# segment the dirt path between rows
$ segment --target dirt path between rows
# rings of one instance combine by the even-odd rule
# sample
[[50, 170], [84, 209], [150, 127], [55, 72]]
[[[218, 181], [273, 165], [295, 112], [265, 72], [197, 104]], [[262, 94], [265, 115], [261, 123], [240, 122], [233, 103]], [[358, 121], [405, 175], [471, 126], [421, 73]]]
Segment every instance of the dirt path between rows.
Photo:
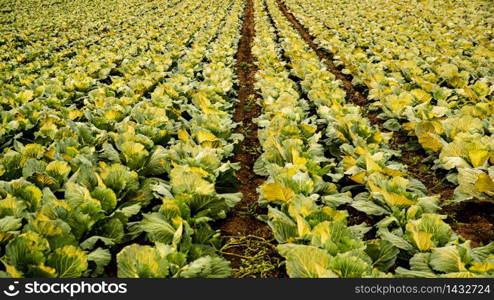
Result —
[[[448, 216], [447, 222], [451, 225], [452, 229], [463, 237], [472, 241], [472, 246], [478, 246], [494, 241], [494, 205], [489, 203], [462, 203], [462, 204], [443, 207], [442, 213]], [[307, 30], [295, 17], [288, 9], [285, 3], [280, 0], [275, 0], [284, 16], [288, 19], [304, 40], [326, 65], [330, 71], [335, 75], [336, 79], [341, 80], [344, 89], [348, 97], [347, 101], [361, 107], [364, 114], [370, 121], [372, 125], [378, 126], [381, 131], [387, 131], [383, 126], [383, 121], [377, 118], [377, 113], [373, 111], [368, 110], [369, 101], [364, 94], [368, 94], [368, 90], [357, 89], [352, 83], [352, 77], [342, 73], [343, 66], [337, 68], [333, 62], [331, 53], [321, 49], [314, 43], [314, 39]], [[411, 176], [421, 181], [427, 188], [429, 194], [440, 194], [442, 200], [451, 199], [455, 187], [444, 180], [446, 173], [440, 171], [433, 171], [422, 162], [427, 156], [423, 150], [413, 151], [407, 149], [407, 143], [412, 138], [401, 132], [395, 132], [391, 144], [392, 147], [402, 152], [401, 161], [406, 166], [408, 171]]]
[[327, 66], [330, 72], [334, 74], [337, 79], [342, 81], [344, 89], [349, 97], [348, 101], [357, 105], [365, 105], [367, 101], [366, 97], [362, 93], [356, 89], [346, 75], [342, 73], [340, 69], [335, 66], [332, 60], [329, 56], [329, 54], [318, 48], [316, 44], [314, 43], [314, 39], [295, 17], [291, 12], [289, 12], [285, 4], [281, 1], [277, 0], [277, 3], [280, 9], [285, 16], [293, 25], [297, 30], [303, 39]]
[[276, 252], [276, 244], [271, 230], [267, 224], [257, 219], [257, 215], [266, 213], [265, 209], [258, 206], [258, 198], [257, 189], [266, 179], [255, 174], [253, 170], [254, 163], [260, 155], [261, 147], [257, 136], [258, 126], [252, 120], [261, 114], [261, 108], [257, 103], [258, 98], [254, 86], [257, 69], [254, 63], [251, 49], [255, 34], [254, 21], [254, 8], [252, 0], [246, 0], [242, 30], [242, 34], [236, 56], [236, 73], [239, 81], [238, 96], [239, 101], [236, 106], [233, 119], [240, 124], [235, 131], [244, 135], [244, 139], [235, 153], [232, 161], [240, 163], [240, 169], [235, 173], [241, 183], [238, 191], [244, 195], [242, 199], [227, 217], [216, 224], [226, 241], [220, 252], [225, 258], [229, 260], [234, 271], [233, 277], [245, 277], [268, 278], [286, 277], [286, 273], [281, 265], [282, 260]]

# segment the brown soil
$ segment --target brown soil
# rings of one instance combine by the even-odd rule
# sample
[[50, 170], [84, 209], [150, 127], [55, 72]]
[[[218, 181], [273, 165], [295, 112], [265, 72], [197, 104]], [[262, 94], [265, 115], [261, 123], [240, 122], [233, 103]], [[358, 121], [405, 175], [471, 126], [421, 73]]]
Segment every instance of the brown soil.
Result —
[[[247, 0], [244, 12], [244, 19], [242, 29], [242, 34], [236, 56], [236, 70], [239, 81], [238, 97], [239, 101], [236, 106], [233, 120], [241, 124], [235, 131], [244, 134], [244, 139], [232, 160], [240, 163], [240, 169], [235, 173], [241, 183], [239, 190], [244, 196], [227, 218], [218, 222], [217, 226], [221, 231], [223, 236], [228, 237], [226, 244], [228, 251], [223, 252], [224, 257], [230, 261], [236, 275], [245, 267], [245, 257], [252, 257], [249, 247], [246, 237], [251, 237], [268, 242], [256, 244], [259, 252], [263, 251], [270, 254], [255, 259], [265, 260], [257, 262], [252, 260], [252, 263], [269, 263], [277, 267], [268, 273], [256, 274], [250, 271], [247, 277], [267, 277], [271, 278], [286, 277], [286, 272], [278, 264], [279, 257], [274, 247], [274, 240], [271, 230], [267, 224], [257, 219], [256, 215], [265, 212], [257, 206], [258, 200], [257, 189], [266, 179], [255, 174], [252, 167], [259, 156], [260, 145], [257, 134], [258, 127], [252, 120], [261, 114], [261, 109], [257, 102], [259, 98], [255, 91], [254, 85], [257, 68], [253, 61], [251, 50], [253, 40], [255, 35], [254, 20], [254, 9], [252, 0]], [[247, 241], [243, 244], [234, 243], [231, 241], [240, 239]], [[229, 246], [230, 242], [234, 246]]]
[[442, 209], [442, 213], [449, 215], [447, 221], [455, 232], [464, 238], [472, 241], [472, 246], [475, 247], [485, 245], [494, 240], [494, 203], [486, 202], [464, 202], [456, 205], [444, 206]]
[[[393, 148], [401, 150], [402, 154], [400, 161], [407, 166], [408, 173], [413, 177], [421, 181], [427, 188], [429, 195], [440, 194], [442, 201], [452, 199], [455, 186], [445, 180], [446, 172], [439, 170], [431, 170], [430, 166], [423, 162], [427, 155], [423, 150], [417, 151], [410, 151], [405, 148], [406, 144], [415, 137], [408, 136], [403, 131], [398, 132], [394, 132], [391, 144]], [[372, 125], [377, 125], [381, 131], [388, 131], [383, 126], [384, 121], [378, 118], [378, 112], [368, 110], [369, 100], [363, 95], [368, 93], [367, 88], [356, 87], [351, 83], [352, 77], [341, 72], [344, 67], [337, 68], [332, 61], [333, 54], [321, 49], [314, 43], [314, 39], [303, 26], [288, 9], [282, 0], [276, 0], [281, 11], [297, 30], [300, 35], [326, 65], [339, 81], [341, 80], [343, 87], [348, 96], [348, 101], [359, 106], [363, 109], [363, 114], [367, 116]], [[493, 230], [494, 226], [494, 219], [492, 215], [494, 211], [494, 205], [485, 210], [472, 208], [466, 209], [461, 205], [454, 208], [446, 207], [442, 211], [449, 216], [448, 220], [454, 231], [466, 238], [472, 240], [472, 245], [484, 244], [494, 240]], [[354, 222], [363, 221], [371, 222], [373, 220], [365, 220], [360, 214], [355, 218]], [[460, 223], [455, 222], [460, 219]], [[474, 206], [479, 204], [475, 202]]]
[[427, 188], [429, 195], [440, 195], [442, 201], [448, 200], [452, 199], [455, 186], [446, 180], [447, 171], [439, 169], [437, 170], [432, 170], [428, 164], [423, 161], [428, 156], [423, 150], [411, 151], [406, 149], [407, 143], [411, 141], [411, 139], [416, 139], [415, 137], [407, 136], [405, 132], [399, 131], [401, 132], [394, 132], [393, 138], [391, 142], [393, 147], [401, 151], [402, 155], [401, 158], [401, 162], [407, 166], [408, 173], [413, 177], [421, 181]]

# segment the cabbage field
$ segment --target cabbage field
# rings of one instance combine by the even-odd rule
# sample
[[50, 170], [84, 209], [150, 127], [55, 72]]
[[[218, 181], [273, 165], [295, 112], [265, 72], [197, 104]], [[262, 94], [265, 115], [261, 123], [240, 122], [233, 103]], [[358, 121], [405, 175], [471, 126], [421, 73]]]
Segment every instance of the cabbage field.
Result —
[[60, 277], [184, 278], [227, 277], [243, 278], [414, 277], [494, 277], [494, 3], [490, 0], [118, 0], [0, 0], [0, 277], [21, 278]]

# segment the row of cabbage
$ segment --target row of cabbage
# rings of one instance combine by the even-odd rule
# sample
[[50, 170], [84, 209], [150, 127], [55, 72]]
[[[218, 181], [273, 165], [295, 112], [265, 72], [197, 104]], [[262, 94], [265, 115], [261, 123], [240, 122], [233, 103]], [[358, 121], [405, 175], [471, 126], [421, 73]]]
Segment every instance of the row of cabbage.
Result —
[[[232, 122], [233, 104], [232, 98], [234, 54], [240, 35], [240, 16], [243, 10], [243, 1], [234, 1], [228, 15], [221, 26], [210, 19], [208, 25], [209, 30], [213, 32], [220, 28], [215, 37], [209, 35], [197, 36], [185, 55], [177, 61], [177, 70], [161, 85], [152, 93], [151, 97], [170, 103], [178, 104], [186, 114], [184, 126], [177, 131], [178, 140], [165, 151], [155, 157], [168, 173], [169, 185], [154, 186], [153, 190], [161, 196], [163, 203], [157, 211], [143, 215], [143, 220], [130, 226], [136, 234], [144, 232], [149, 240], [155, 243], [154, 247], [135, 244], [125, 248], [119, 255], [119, 267], [120, 277], [226, 277], [231, 274], [228, 262], [224, 259], [217, 256], [216, 249], [221, 243], [219, 232], [212, 229], [207, 222], [226, 217], [226, 211], [234, 206], [240, 199], [242, 195], [236, 192], [236, 180], [234, 172], [239, 166], [224, 160], [232, 154], [235, 144], [242, 139], [241, 135], [231, 133], [236, 124]], [[149, 266], [157, 267], [148, 273]], [[128, 263], [134, 264], [127, 271]]]
[[[23, 0], [19, 1], [3, 0], [0, 5], [2, 9], [0, 13], [2, 17], [2, 34], [0, 38], [0, 59], [3, 63], [8, 62], [7, 66], [12, 70], [16, 67], [23, 68], [29, 63], [40, 64], [38, 60], [42, 59], [49, 64], [48, 58], [57, 58], [64, 50], [72, 48], [76, 44], [83, 43], [87, 46], [98, 41], [116, 29], [122, 30], [123, 21], [130, 25], [140, 16], [148, 14], [151, 9], [155, 9], [161, 3], [157, 1], [152, 1], [140, 3], [131, 0], [123, 1], [97, 1], [91, 0], [79, 1], [78, 6], [68, 5], [63, 2]], [[169, 8], [178, 2], [173, 1], [166, 4]], [[107, 12], [111, 10], [116, 11], [112, 16]], [[11, 72], [2, 75], [11, 76]]]
[[[141, 71], [142, 67], [149, 69], [148, 76], [157, 72], [164, 72], [170, 63], [170, 57], [157, 55], [165, 50], [160, 44], [153, 42], [155, 56], [148, 57], [152, 62], [146, 60], [140, 61], [124, 59], [124, 57], [133, 57], [147, 49], [149, 45], [145, 36], [149, 33], [150, 37], [156, 39], [160, 28], [166, 25], [168, 20], [177, 22], [178, 18], [170, 18], [177, 13], [165, 6], [160, 10], [147, 14], [146, 18], [132, 17], [129, 11], [122, 11], [122, 18], [128, 17], [129, 21], [125, 25], [125, 30], [118, 26], [113, 26], [104, 34], [94, 37], [88, 33], [77, 44], [73, 44], [57, 51], [50, 51], [51, 57], [40, 56], [35, 58], [30, 62], [19, 64], [13, 59], [2, 62], [1, 70], [2, 78], [0, 103], [2, 107], [1, 115], [4, 125], [0, 130], [0, 142], [2, 148], [9, 145], [14, 138], [32, 135], [33, 128], [40, 117], [39, 111], [44, 107], [60, 110], [68, 106], [71, 114], [71, 107], [81, 107], [85, 97], [97, 84], [111, 79], [116, 88], [118, 82], [121, 77], [127, 78]], [[137, 78], [131, 87], [138, 93], [142, 93]], [[106, 9], [107, 14], [106, 18], [100, 18], [108, 22], [113, 19], [110, 9]], [[91, 31], [92, 25], [82, 26], [81, 32]], [[184, 8], [183, 4], [173, 8], [180, 9]], [[56, 36], [50, 40], [56, 40], [60, 38]], [[177, 5], [179, 1], [169, 2]], [[169, 29], [168, 34], [173, 33]], [[161, 2], [157, 0], [156, 5]], [[162, 75], [158, 73], [155, 77]], [[142, 10], [146, 12], [144, 6]], [[29, 52], [29, 48], [24, 49]], [[22, 131], [26, 132], [19, 135]], [[13, 51], [4, 51], [8, 53]]]
[[[98, 40], [86, 39], [92, 45], [84, 50], [85, 41], [71, 45], [72, 56], [61, 55], [49, 65], [39, 56], [33, 70], [28, 66], [7, 81], [13, 83], [2, 87], [3, 122], [2, 128], [5, 138], [0, 157], [0, 247], [4, 269], [2, 277], [67, 277], [90, 276], [151, 277], [224, 277], [230, 274], [228, 262], [217, 255], [216, 248], [220, 242], [219, 232], [212, 229], [208, 223], [223, 216], [242, 196], [228, 188], [234, 180], [233, 173], [237, 166], [226, 161], [241, 136], [232, 134], [231, 105], [233, 79], [232, 58], [239, 36], [243, 3], [236, 0], [200, 3], [189, 1], [153, 1], [143, 4], [146, 14], [123, 26], [109, 26]], [[68, 11], [77, 10], [77, 3], [65, 3]], [[107, 9], [106, 14], [110, 20], [114, 11]], [[120, 11], [133, 15], [132, 9]], [[140, 1], [134, 1], [130, 7], [139, 5]]]
[[[255, 171], [269, 178], [259, 189], [261, 203], [270, 205], [266, 219], [279, 243], [278, 250], [286, 259], [288, 276], [295, 277], [478, 277], [492, 276], [494, 268], [494, 243], [472, 249], [469, 242], [456, 235], [437, 213], [439, 198], [427, 196], [424, 185], [407, 175], [405, 167], [394, 160], [400, 154], [386, 147], [391, 133], [382, 133], [363, 116], [360, 107], [346, 103], [344, 92], [337, 81], [279, 10], [275, 0], [255, 0], [255, 37], [253, 51], [258, 69], [256, 86], [262, 97], [263, 112], [257, 121], [260, 128], [259, 137], [263, 152], [255, 166]], [[347, 204], [379, 221], [371, 227], [364, 224], [351, 225], [352, 215], [345, 209]]]
[[317, 45], [333, 54], [336, 64], [345, 66], [344, 72], [353, 76], [353, 84], [366, 86], [369, 91], [369, 99], [374, 100], [370, 107], [377, 110], [387, 129], [395, 131], [402, 130], [412, 136], [416, 136], [421, 146], [435, 159], [432, 168], [441, 168], [449, 171], [447, 179], [456, 186], [454, 201], [461, 201], [473, 199], [491, 200], [494, 195], [494, 84], [494, 8], [491, 2], [482, 0], [470, 1], [457, 0], [448, 2], [432, 0], [424, 1], [395, 0], [391, 1], [369, 0], [359, 2], [286, 0], [288, 8], [316, 39]]

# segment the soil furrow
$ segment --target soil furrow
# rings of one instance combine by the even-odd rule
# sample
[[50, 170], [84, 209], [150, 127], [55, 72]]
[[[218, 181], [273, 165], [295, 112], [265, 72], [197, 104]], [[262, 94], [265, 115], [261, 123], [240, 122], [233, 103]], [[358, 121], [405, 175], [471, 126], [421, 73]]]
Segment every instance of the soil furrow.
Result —
[[[406, 165], [408, 171], [411, 176], [421, 180], [427, 188], [430, 194], [440, 194], [443, 200], [451, 199], [454, 190], [454, 186], [449, 184], [445, 179], [446, 172], [439, 170], [434, 171], [427, 167], [424, 163], [428, 156], [419, 146], [415, 137], [406, 135], [406, 133], [400, 131], [398, 132], [393, 132], [393, 138], [391, 142], [393, 148], [402, 151], [401, 162]], [[369, 120], [372, 125], [376, 125], [382, 132], [389, 132], [383, 125], [384, 121], [377, 117], [378, 113], [367, 108], [370, 102], [365, 96], [368, 92], [367, 88], [355, 87], [352, 82], [352, 76], [342, 73], [344, 66], [336, 67], [333, 62], [331, 53], [317, 47], [313, 38], [303, 26], [288, 9], [282, 1], [277, 0], [279, 7], [282, 12], [298, 31], [300, 35], [326, 65], [336, 78], [342, 82], [342, 86], [346, 93], [349, 102], [361, 107], [363, 113]], [[413, 150], [409, 150], [412, 143], [415, 146]]]
[[292, 24], [296, 28], [300, 35], [304, 40], [319, 57], [326, 65], [330, 71], [335, 75], [336, 79], [341, 80], [344, 88], [349, 98], [348, 101], [357, 105], [364, 106], [367, 102], [366, 97], [359, 91], [355, 88], [348, 76], [342, 73], [341, 70], [336, 67], [333, 62], [330, 54], [319, 48], [317, 46], [314, 42], [314, 39], [302, 25], [295, 17], [291, 12], [289, 12], [285, 4], [281, 0], [276, 0], [277, 4], [284, 15]]
[[[428, 157], [424, 150], [417, 146], [416, 137], [408, 136], [403, 131], [393, 132], [392, 147], [402, 153], [400, 162], [406, 166], [410, 176], [419, 180], [425, 185], [430, 195], [439, 194], [442, 201], [452, 199], [455, 186], [445, 180], [446, 172], [441, 170], [432, 170], [425, 162]], [[447, 221], [455, 232], [472, 241], [473, 246], [486, 244], [494, 240], [494, 207], [492, 203], [462, 203], [457, 205], [450, 205], [442, 207], [442, 213], [448, 216]], [[337, 79], [341, 81], [349, 102], [360, 106], [363, 110], [363, 114], [368, 117], [372, 125], [377, 125], [382, 132], [388, 131], [383, 126], [384, 121], [378, 118], [376, 111], [369, 111], [368, 106], [370, 102], [364, 95], [368, 94], [367, 88], [356, 87], [351, 83], [352, 77], [343, 73], [344, 66], [336, 67], [332, 61], [333, 54], [321, 49], [314, 43], [314, 39], [305, 28], [288, 9], [284, 2], [280, 0], [276, 0], [280, 10], [299, 33], [303, 39], [326, 65], [329, 71], [333, 73]], [[416, 146], [410, 149], [411, 145]]]
[[265, 214], [265, 210], [258, 206], [258, 198], [257, 189], [266, 179], [255, 174], [253, 167], [260, 154], [261, 147], [257, 135], [258, 125], [252, 120], [261, 114], [261, 108], [257, 103], [258, 97], [254, 86], [257, 69], [254, 63], [251, 49], [255, 34], [254, 21], [254, 8], [252, 0], [246, 0], [242, 30], [242, 34], [236, 56], [236, 71], [239, 82], [239, 87], [237, 91], [239, 101], [236, 106], [233, 119], [241, 124], [236, 128], [236, 132], [243, 134], [244, 139], [233, 156], [233, 162], [240, 162], [240, 168], [235, 174], [240, 181], [239, 192], [243, 193], [243, 197], [226, 219], [220, 221], [217, 225], [226, 241], [220, 252], [225, 258], [229, 260], [234, 271], [233, 277], [261, 277], [270, 278], [285, 277], [286, 273], [280, 265], [282, 261], [276, 251], [276, 244], [270, 228], [267, 224], [257, 219], [258, 214]]
[[[342, 86], [348, 97], [347, 101], [361, 107], [365, 116], [367, 116], [371, 124], [378, 126], [381, 131], [388, 131], [383, 126], [383, 121], [377, 118], [377, 113], [373, 111], [368, 110], [369, 101], [364, 94], [355, 87], [351, 81], [351, 76], [345, 74], [341, 71], [344, 67], [337, 68], [334, 64], [332, 58], [332, 54], [320, 48], [314, 43], [314, 39], [303, 26], [288, 9], [282, 1], [277, 0], [277, 4], [284, 15], [297, 30], [303, 39], [325, 64], [330, 72], [334, 74], [336, 78], [342, 82]], [[411, 176], [415, 178], [421, 178], [431, 194], [436, 193], [441, 194], [441, 191], [434, 190], [436, 183], [445, 176], [440, 176], [428, 168], [426, 169], [423, 168], [423, 161], [427, 156], [420, 151], [410, 151], [405, 148], [408, 142], [412, 137], [407, 136], [401, 132], [394, 132], [392, 143], [395, 149], [402, 151], [402, 158], [401, 162], [406, 165]], [[445, 191], [445, 196], [451, 196], [452, 190]]]

